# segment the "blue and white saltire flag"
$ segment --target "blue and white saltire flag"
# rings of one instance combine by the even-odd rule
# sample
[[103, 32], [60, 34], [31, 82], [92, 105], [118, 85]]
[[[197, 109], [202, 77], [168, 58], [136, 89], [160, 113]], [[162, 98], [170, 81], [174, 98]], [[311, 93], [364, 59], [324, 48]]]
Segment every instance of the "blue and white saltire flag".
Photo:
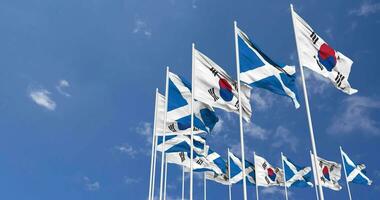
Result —
[[313, 187], [313, 185], [311, 181], [312, 176], [311, 167], [301, 167], [295, 164], [285, 156], [282, 156], [282, 160], [284, 164], [284, 173], [286, 180], [286, 186], [289, 187]]
[[[196, 172], [210, 172], [210, 170], [213, 174], [220, 175], [224, 174], [225, 170], [225, 162], [224, 160], [219, 154], [212, 150], [210, 148], [207, 144], [203, 155], [200, 155], [204, 158], [200, 159], [194, 161], [197, 162], [197, 165], [203, 165], [206, 167], [194, 168], [194, 164], [193, 166], [193, 170]], [[190, 165], [189, 165], [185, 168], [189, 173], [190, 169]], [[197, 159], [197, 158], [198, 157], [194, 158]]]
[[[231, 184], [233, 184], [241, 182], [243, 179], [242, 168], [242, 164], [241, 159], [236, 156], [231, 152], [229, 152], [230, 164], [230, 176], [231, 174], [230, 180]], [[247, 161], [245, 161], [245, 167], [246, 167], [245, 171], [246, 177], [247, 179], [250, 183], [255, 184], [255, 165]]]
[[[168, 106], [167, 111], [167, 118], [166, 135], [190, 134], [191, 124], [191, 85], [183, 79], [173, 73], [169, 72]], [[204, 103], [198, 101], [194, 101], [194, 134], [201, 133], [209, 133], [217, 123], [218, 119], [213, 108]], [[162, 133], [158, 133], [158, 135], [162, 135]]]
[[236, 26], [236, 30], [238, 39], [238, 44], [240, 67], [240, 80], [250, 85], [251, 86], [266, 89], [272, 92], [280, 95], [287, 96], [291, 98], [296, 108], [301, 107], [297, 99], [297, 91], [296, 84], [295, 67], [286, 65], [280, 65], [273, 61], [266, 55], [250, 40], [246, 34], [237, 27]]
[[356, 165], [341, 148], [341, 153], [343, 158], [344, 166], [345, 164], [345, 169], [347, 176], [347, 181], [350, 182], [359, 184], [370, 185], [372, 184], [372, 180], [371, 180], [367, 177], [365, 169], [367, 167], [363, 164]]
[[[191, 137], [188, 135], [167, 135], [169, 136], [165, 136], [165, 145], [163, 145], [163, 136], [157, 136], [157, 145], [156, 150], [162, 152], [163, 150], [167, 153], [178, 152], [191, 152]], [[193, 136], [194, 141], [193, 139], [194, 149], [193, 147], [194, 152], [198, 153], [199, 154], [204, 154], [205, 152], [205, 140], [201, 137], [197, 135]], [[163, 146], [165, 146], [165, 149], [163, 149]]]
[[320, 37], [297, 13], [292, 10], [294, 28], [299, 56], [300, 63], [304, 66], [323, 76], [331, 81], [337, 89], [338, 89], [349, 95], [356, 93], [358, 91], [350, 86], [348, 80], [353, 62], [352, 60], [341, 53], [335, 50]]
[[[194, 84], [196, 89], [194, 91], [194, 98], [207, 104], [215, 108], [219, 108], [231, 112], [239, 113], [239, 102], [237, 82], [228, 75], [222, 68], [209, 58], [198, 50], [194, 49], [193, 55], [194, 59]], [[250, 100], [250, 95], [251, 87], [245, 84], [241, 84], [241, 90], [242, 114], [243, 118], [247, 121], [249, 121], [252, 113], [251, 109]]]
[[210, 172], [206, 172], [206, 178], [209, 180], [211, 180], [224, 185], [229, 185], [228, 169], [227, 162], [217, 153], [209, 149], [208, 155], [208, 159], [213, 161], [218, 167], [222, 173]]

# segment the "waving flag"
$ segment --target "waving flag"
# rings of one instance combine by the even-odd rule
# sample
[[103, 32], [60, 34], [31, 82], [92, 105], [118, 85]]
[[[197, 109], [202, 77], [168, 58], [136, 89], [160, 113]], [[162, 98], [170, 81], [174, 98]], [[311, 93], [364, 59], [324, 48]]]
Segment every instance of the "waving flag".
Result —
[[[166, 135], [190, 134], [191, 124], [191, 85], [177, 75], [173, 73], [169, 72], [169, 89], [167, 121]], [[211, 107], [206, 104], [199, 101], [194, 101], [194, 134], [206, 132], [209, 133], [213, 128], [217, 122], [218, 118], [215, 113], [212, 107]], [[158, 132], [158, 135], [162, 135], [162, 132]]]
[[296, 12], [292, 11], [294, 29], [296, 37], [299, 55], [300, 62], [302, 65], [327, 78], [335, 85], [335, 87], [344, 92], [351, 95], [357, 92], [357, 90], [352, 88], [349, 83], [348, 80], [353, 62], [352, 60], [341, 53], [335, 50], [328, 44], [305, 22]]
[[[188, 135], [168, 135], [170, 136], [165, 136], [165, 145], [163, 145], [163, 136], [157, 136], [157, 151], [158, 151], [162, 152], [163, 150], [167, 153], [178, 152], [190, 152], [191, 146], [190, 147], [191, 141], [191, 137]], [[193, 139], [194, 148], [194, 152], [195, 152], [199, 154], [204, 154], [205, 148], [205, 141], [202, 137], [198, 136], [194, 136]], [[163, 149], [163, 146], [165, 146], [165, 149]]]
[[[318, 161], [317, 165], [316, 165], [319, 176], [320, 181], [319, 181], [323, 187], [326, 187], [331, 189], [337, 191], [341, 190], [343, 188], [339, 185], [339, 181], [341, 177], [341, 164], [335, 163], [337, 162], [330, 161], [317, 157], [317, 161]], [[312, 155], [311, 153], [311, 159], [314, 166], [314, 164], [313, 153]]]
[[228, 169], [227, 162], [218, 154], [210, 149], [209, 148], [208, 156], [207, 156], [209, 160], [212, 160], [218, 167], [222, 173], [210, 172], [206, 172], [206, 178], [209, 180], [211, 180], [224, 185], [229, 185]]
[[372, 180], [371, 180], [366, 176], [365, 165], [363, 164], [356, 165], [341, 148], [341, 153], [342, 155], [345, 168], [345, 171], [347, 175], [347, 181], [350, 182], [359, 184], [370, 185], [372, 184]]
[[297, 99], [296, 79], [295, 72], [295, 66], [286, 66], [277, 64], [266, 55], [250, 40], [246, 34], [236, 27], [237, 31], [238, 41], [239, 58], [240, 64], [240, 80], [250, 85], [251, 86], [266, 89], [272, 92], [280, 95], [287, 96], [291, 98], [296, 108], [299, 108], [299, 103]]
[[[237, 82], [230, 77], [223, 69], [210, 59], [199, 51], [194, 49], [194, 68], [195, 73], [194, 84], [196, 88], [194, 92], [194, 98], [211, 106], [226, 110], [226, 111], [239, 113], [239, 103]], [[250, 92], [251, 88], [247, 85], [243, 84], [241, 86], [242, 89], [241, 94], [242, 108], [243, 118], [247, 121], [249, 121], [252, 113], [250, 103]]]
[[195, 151], [193, 154], [194, 157], [192, 161], [190, 157], [191, 157], [190, 153], [188, 152], [177, 152], [175, 153], [168, 153], [166, 154], [167, 158], [167, 162], [183, 166], [189, 169], [190, 167], [190, 161], [191, 163], [192, 162], [192, 166], [194, 171], [199, 172], [212, 171], [218, 174], [222, 174], [222, 172], [218, 166], [211, 160], [209, 160], [206, 155], [197, 154]]
[[284, 173], [282, 169], [280, 168], [274, 167], [270, 164], [262, 157], [255, 155], [254, 158], [255, 162], [256, 178], [256, 183], [258, 186], [262, 186], [266, 187], [271, 186], [283, 186], [284, 184]]
[[311, 182], [312, 173], [310, 167], [300, 167], [295, 164], [285, 156], [282, 156], [282, 161], [284, 164], [284, 173], [286, 180], [286, 186], [289, 187], [313, 187], [313, 185]]
[[[242, 169], [242, 164], [241, 159], [237, 157], [231, 152], [229, 152], [230, 164], [230, 169], [231, 179], [230, 179], [232, 184], [240, 182], [243, 178]], [[245, 171], [246, 177], [249, 182], [253, 184], [255, 184], [255, 168], [253, 164], [247, 161], [245, 161]]]

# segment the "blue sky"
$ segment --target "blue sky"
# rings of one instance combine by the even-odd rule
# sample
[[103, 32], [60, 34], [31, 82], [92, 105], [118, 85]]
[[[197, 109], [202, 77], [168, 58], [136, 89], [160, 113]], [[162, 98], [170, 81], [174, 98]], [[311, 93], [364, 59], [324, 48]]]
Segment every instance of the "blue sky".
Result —
[[[198, 49], [225, 68], [232, 76], [236, 77], [234, 52], [233, 21], [237, 20], [239, 26], [269, 55], [276, 61], [294, 65], [298, 64], [289, 8], [290, 1], [277, 1], [157, 0], [67, 0], [63, 1], [31, 0], [0, 0], [0, 7], [0, 181], [0, 198], [24, 200], [61, 199], [83, 200], [114, 199], [145, 199], [148, 192], [150, 152], [150, 140], [152, 129], [155, 87], [164, 90], [165, 66], [170, 65], [172, 71], [191, 80], [191, 43], [195, 42]], [[359, 90], [358, 94], [348, 96], [334, 88], [331, 84], [306, 70], [307, 82], [318, 152], [321, 157], [340, 162], [339, 145], [356, 161], [366, 163], [369, 177], [374, 180], [373, 187], [351, 185], [353, 198], [376, 199], [380, 194], [380, 162], [377, 155], [380, 140], [380, 102], [379, 89], [380, 81], [377, 77], [380, 27], [380, 2], [372, 0], [342, 1], [311, 0], [307, 1], [292, 1], [298, 13], [331, 45], [352, 59], [354, 63], [350, 78], [351, 85]], [[251, 100], [254, 111], [251, 124], [245, 126], [246, 154], [249, 160], [253, 159], [253, 150], [276, 165], [280, 165], [280, 151], [301, 165], [310, 165], [309, 154], [310, 142], [302, 93], [300, 92], [301, 108], [296, 111], [289, 99], [275, 95], [260, 89], [254, 89]], [[237, 153], [239, 149], [238, 115], [217, 110], [221, 121], [208, 139], [208, 143], [224, 157], [227, 153], [227, 146]], [[168, 187], [168, 199], [177, 199], [180, 195], [180, 169], [176, 166], [169, 166]], [[212, 199], [227, 199], [228, 189], [224, 186], [208, 182], [208, 196]], [[291, 199], [313, 199], [314, 189], [290, 189]], [[260, 195], [269, 199], [283, 199], [282, 188], [260, 188]], [[325, 197], [329, 199], [347, 199], [346, 188], [342, 180], [343, 191], [337, 192], [325, 189]], [[195, 185], [195, 195], [198, 200], [202, 197], [202, 185], [197, 174]], [[241, 199], [241, 185], [233, 186], [233, 199]], [[254, 187], [249, 187], [249, 198], [254, 199]]]

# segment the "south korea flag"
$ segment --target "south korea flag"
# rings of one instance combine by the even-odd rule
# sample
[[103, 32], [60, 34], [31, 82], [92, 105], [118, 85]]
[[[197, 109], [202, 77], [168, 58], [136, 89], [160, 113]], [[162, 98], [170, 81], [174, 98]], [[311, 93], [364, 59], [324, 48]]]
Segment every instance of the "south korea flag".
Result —
[[[239, 113], [239, 107], [238, 88], [237, 81], [233, 80], [223, 69], [210, 59], [199, 51], [194, 49], [194, 68], [195, 73], [194, 84], [195, 88], [194, 93], [194, 98], [207, 104], [213, 107], [216, 107], [230, 112], [234, 112]], [[250, 103], [250, 93], [251, 87], [245, 84], [241, 83], [241, 92], [242, 110], [243, 118], [247, 121], [249, 121], [252, 113]]]
[[277, 167], [273, 167], [267, 160], [262, 157], [258, 156], [255, 153], [254, 158], [255, 162], [256, 178], [256, 183], [258, 186], [262, 186], [266, 187], [271, 186], [284, 186], [284, 173], [282, 169]]
[[348, 80], [353, 62], [352, 60], [341, 53], [335, 50], [327, 43], [292, 9], [292, 13], [294, 28], [296, 39], [299, 56], [300, 64], [329, 79], [333, 83], [335, 87], [344, 92], [350, 95], [356, 93], [358, 90], [351, 88]]

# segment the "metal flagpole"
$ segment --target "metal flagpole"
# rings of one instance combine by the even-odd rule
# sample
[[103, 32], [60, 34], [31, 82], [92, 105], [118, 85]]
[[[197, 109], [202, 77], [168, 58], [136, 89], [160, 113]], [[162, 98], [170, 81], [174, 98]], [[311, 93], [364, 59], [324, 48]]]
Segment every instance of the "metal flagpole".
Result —
[[182, 166], [182, 200], [184, 200], [184, 194], [185, 190], [184, 186], [185, 182], [185, 168], [186, 167]]
[[207, 183], [206, 176], [206, 172], [204, 172], [204, 200], [207, 200]]
[[167, 156], [165, 153], [165, 169], [164, 182], [164, 186], [163, 199], [166, 200], [166, 195], [167, 197], [166, 193], [167, 189], [167, 175], [168, 165], [167, 160]]
[[193, 139], [194, 121], [194, 91], [195, 87], [194, 82], [195, 75], [194, 64], [194, 55], [195, 45], [196, 44], [192, 43], [192, 76], [191, 83], [192, 87], [191, 98], [191, 137], [190, 160], [191, 161], [190, 164], [190, 200], [193, 200], [193, 163], [192, 165], [193, 157]]
[[[318, 179], [315, 173], [316, 171], [316, 170], [314, 166], [314, 164], [313, 164], [312, 165], [313, 175], [314, 182], [314, 186], [316, 195], [316, 199], [319, 200], [318, 190], [317, 187], [318, 187], [317, 184], [317, 179]], [[310, 157], [312, 161], [312, 164], [313, 162], [313, 159], [311, 151], [309, 151]]]
[[168, 100], [168, 94], [169, 76], [169, 67], [167, 67], [166, 70], [166, 77], [165, 96], [165, 110], [163, 126], [163, 138], [161, 158], [161, 165], [160, 184], [160, 191], [159, 200], [163, 200], [162, 196], [163, 190], [164, 169], [165, 157], [165, 149], [166, 131], [167, 112]]
[[227, 159], [228, 165], [228, 173], [229, 187], [229, 200], [233, 199], [232, 198], [232, 194], [231, 191], [232, 187], [231, 182], [231, 171], [230, 164], [229, 147], [228, 149], [228, 161]]
[[238, 47], [237, 28], [237, 23], [238, 22], [234, 21], [234, 26], [235, 42], [236, 64], [237, 72], [238, 92], [239, 115], [240, 133], [241, 150], [242, 162], [242, 166], [243, 186], [243, 194], [244, 200], [247, 200], [247, 190], [245, 168], [245, 154], [244, 141], [242, 112], [241, 95], [240, 70], [239, 51]]
[[[257, 174], [255, 175], [255, 179], [256, 193], [256, 200], [259, 200], [258, 183], [257, 180]], [[254, 151], [254, 162], [255, 164], [256, 155]], [[254, 163], [255, 168], [256, 170], [256, 166]]]
[[[293, 13], [294, 12], [292, 3], [290, 5], [292, 14], [292, 18], [294, 31], [295, 38], [297, 49], [298, 57], [300, 68], [304, 95], [305, 103], [307, 114], [309, 128], [312, 146], [314, 161], [314, 165], [318, 164], [317, 163], [317, 153], [314, 135], [312, 123], [311, 115], [310, 111], [308, 98], [307, 91], [304, 74], [303, 70], [303, 66], [301, 62], [299, 48], [298, 44], [297, 39], [295, 28], [294, 18]], [[323, 185], [319, 184], [320, 180], [318, 179], [316, 180], [318, 181], [319, 195], [321, 200], [324, 200], [324, 198], [322, 186]], [[319, 173], [317, 169], [316, 173], [317, 177], [319, 177]], [[316, 165], [315, 168], [316, 170]]]
[[156, 88], [155, 97], [155, 103], [154, 120], [153, 131], [152, 136], [151, 159], [150, 176], [149, 191], [149, 195], [148, 199], [152, 200], [152, 190], [154, 186], [153, 182], [152, 184], [153, 176], [153, 166], [155, 161], [154, 160], [155, 145], [156, 127], [157, 110], [158, 98], [158, 88]]
[[154, 141], [155, 144], [154, 149], [154, 154], [153, 169], [152, 185], [152, 189], [151, 200], [155, 199], [154, 198], [155, 190], [155, 182], [156, 172], [156, 168], [157, 152], [157, 135], [155, 132]]
[[349, 199], [352, 200], [351, 192], [350, 190], [349, 183], [347, 179], [347, 175], [346, 168], [342, 152], [342, 148], [340, 145], [340, 152], [342, 160], [344, 172], [346, 180], [347, 187], [349, 196]]
[[[203, 178], [204, 189], [204, 200], [207, 200], [207, 183], [206, 176], [206, 172], [203, 173], [204, 177], [203, 176], [204, 180]], [[203, 152], [205, 157], [207, 156], [208, 152], [206, 152], [207, 148], [206, 150], [206, 142], [205, 140], [204, 147], [204, 152]]]
[[284, 180], [285, 194], [286, 200], [288, 200], [287, 187], [286, 183], [287, 183], [285, 174], [284, 159], [283, 153], [281, 152], [282, 167], [283, 168], [284, 176]]

